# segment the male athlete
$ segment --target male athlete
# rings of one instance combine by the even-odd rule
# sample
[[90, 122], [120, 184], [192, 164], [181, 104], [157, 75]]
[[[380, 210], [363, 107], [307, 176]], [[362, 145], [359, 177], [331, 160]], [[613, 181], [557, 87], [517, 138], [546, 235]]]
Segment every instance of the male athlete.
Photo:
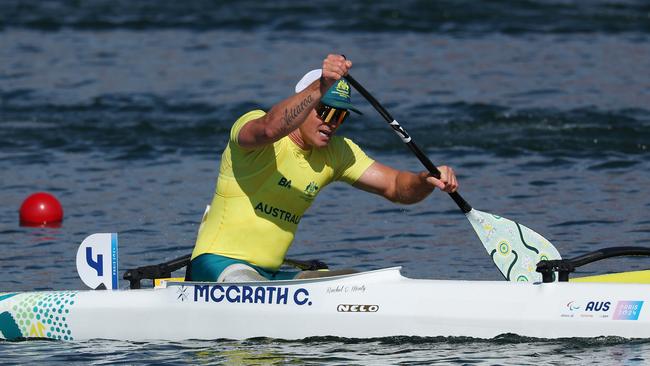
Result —
[[199, 229], [190, 267], [190, 278], [195, 281], [241, 282], [315, 277], [314, 271], [279, 271], [302, 216], [319, 192], [332, 181], [343, 181], [365, 191], [380, 195], [394, 202], [409, 204], [421, 201], [436, 187], [446, 192], [453, 192], [459, 187], [453, 169], [440, 165], [441, 178], [437, 180], [427, 172], [414, 173], [397, 170], [370, 159], [352, 140], [334, 135], [336, 131], [352, 111], [360, 113], [351, 103], [351, 88], [344, 79], [353, 63], [340, 55], [328, 55], [320, 69], [307, 73], [296, 86], [296, 93], [275, 105], [266, 113], [261, 110], [253, 110], [240, 117], [232, 126], [229, 142], [223, 153], [214, 197]]

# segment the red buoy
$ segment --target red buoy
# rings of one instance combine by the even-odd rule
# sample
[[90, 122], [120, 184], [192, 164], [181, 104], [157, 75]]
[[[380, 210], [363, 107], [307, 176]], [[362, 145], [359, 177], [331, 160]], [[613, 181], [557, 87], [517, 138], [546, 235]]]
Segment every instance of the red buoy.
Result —
[[39, 192], [31, 195], [24, 200], [20, 208], [20, 224], [23, 226], [59, 226], [63, 218], [63, 209], [60, 203], [56, 197], [46, 192]]

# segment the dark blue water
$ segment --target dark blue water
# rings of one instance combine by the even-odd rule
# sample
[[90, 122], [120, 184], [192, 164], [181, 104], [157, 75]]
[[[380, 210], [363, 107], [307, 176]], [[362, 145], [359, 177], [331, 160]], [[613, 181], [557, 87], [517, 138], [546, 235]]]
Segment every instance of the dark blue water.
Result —
[[[211, 199], [220, 156], [234, 118], [252, 108], [267, 108], [292, 93], [295, 82], [331, 52], [343, 53], [355, 63], [351, 73], [387, 107], [434, 162], [454, 166], [461, 180], [461, 193], [476, 208], [511, 218], [534, 229], [552, 241], [566, 258], [611, 245], [650, 246], [650, 106], [650, 5], [645, 1], [402, 1], [318, 2], [106, 1], [0, 1], [0, 249], [0, 291], [83, 288], [73, 265], [78, 243], [94, 232], [119, 232], [121, 269], [172, 259], [190, 253], [204, 207]], [[323, 339], [289, 342], [272, 340], [148, 343], [94, 341], [73, 344], [48, 342], [0, 343], [1, 363], [252, 364], [644, 364], [650, 356], [648, 343], [615, 339], [543, 341], [506, 337], [494, 340], [396, 338], [366, 341]], [[300, 258], [319, 258], [334, 267], [352, 267], [362, 270], [402, 264], [408, 277], [480, 280], [501, 278], [467, 222], [450, 199], [438, 192], [418, 205], [401, 206], [336, 183], [320, 195], [302, 222], [291, 255]], [[400, 169], [421, 170], [419, 163], [368, 104], [355, 95], [365, 115], [348, 120], [339, 132], [356, 140], [373, 158]], [[63, 202], [66, 217], [60, 229], [19, 227], [17, 210], [25, 196], [37, 191], [51, 191]], [[620, 259], [586, 267], [582, 274], [649, 268], [643, 259]]]

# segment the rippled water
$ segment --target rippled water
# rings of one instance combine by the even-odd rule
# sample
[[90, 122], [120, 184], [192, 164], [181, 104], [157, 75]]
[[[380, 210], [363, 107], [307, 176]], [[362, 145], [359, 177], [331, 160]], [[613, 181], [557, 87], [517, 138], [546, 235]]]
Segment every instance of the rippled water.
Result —
[[317, 338], [294, 342], [265, 339], [255, 339], [237, 342], [226, 340], [153, 343], [132, 343], [101, 340], [70, 344], [64, 347], [52, 342], [35, 341], [28, 344], [9, 344], [3, 345], [6, 350], [20, 353], [6, 357], [7, 365], [20, 364], [26, 355], [35, 362], [48, 363], [99, 364], [152, 364], [165, 365], [188, 364], [215, 365], [283, 365], [290, 364], [313, 365], [331, 364], [346, 365], [414, 365], [485, 364], [518, 365], [609, 364], [644, 364], [648, 347], [647, 342], [606, 338], [586, 340], [576, 339], [566, 339], [555, 341], [531, 340], [506, 335], [490, 341], [485, 341], [460, 338], [416, 338], [398, 337], [358, 341], [333, 338]]
[[[435, 163], [454, 166], [461, 179], [461, 193], [475, 208], [512, 218], [545, 235], [566, 258], [610, 245], [650, 245], [649, 196], [650, 172], [650, 7], [646, 1], [448, 1], [354, 2], [341, 11], [339, 2], [323, 1], [298, 5], [294, 2], [120, 1], [4, 1], [0, 3], [0, 218], [0, 290], [83, 289], [73, 267], [77, 244], [90, 233], [112, 231], [120, 234], [120, 265], [122, 269], [171, 259], [190, 253], [202, 211], [211, 198], [219, 159], [232, 121], [250, 108], [267, 108], [289, 94], [304, 71], [317, 67], [328, 52], [342, 52], [354, 62], [353, 75], [383, 103]], [[71, 344], [51, 342], [0, 343], [2, 364], [48, 363], [101, 364], [289, 364], [645, 364], [650, 348], [646, 342], [615, 339], [543, 341], [507, 336], [494, 340], [397, 338], [361, 341], [324, 338], [293, 342], [263, 339], [240, 342], [222, 340], [173, 343], [85, 342]], [[296, 258], [319, 258], [334, 267], [371, 269], [402, 264], [408, 277], [481, 280], [501, 277], [454, 203], [439, 192], [416, 206], [398, 206], [340, 184], [332, 184], [304, 217], [291, 254]], [[365, 115], [347, 121], [339, 133], [352, 137], [374, 158], [401, 169], [420, 170], [421, 166], [366, 102], [355, 96]], [[19, 227], [17, 209], [28, 194], [43, 190], [55, 193], [63, 203], [66, 216], [63, 226], [57, 229]], [[582, 273], [648, 268], [643, 259], [620, 259], [587, 266]]]

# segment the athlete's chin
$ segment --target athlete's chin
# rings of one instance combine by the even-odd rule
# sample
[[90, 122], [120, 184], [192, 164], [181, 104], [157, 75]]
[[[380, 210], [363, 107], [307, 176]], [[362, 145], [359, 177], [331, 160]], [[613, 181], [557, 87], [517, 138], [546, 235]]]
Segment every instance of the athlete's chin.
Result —
[[313, 146], [317, 148], [327, 147], [328, 146], [331, 139], [330, 136], [319, 134], [317, 138], [315, 139], [314, 140]]
[[316, 145], [315, 146], [315, 147], [320, 148], [324, 148], [328, 146], [330, 141], [330, 139], [328, 138], [326, 139], [320, 139]]

